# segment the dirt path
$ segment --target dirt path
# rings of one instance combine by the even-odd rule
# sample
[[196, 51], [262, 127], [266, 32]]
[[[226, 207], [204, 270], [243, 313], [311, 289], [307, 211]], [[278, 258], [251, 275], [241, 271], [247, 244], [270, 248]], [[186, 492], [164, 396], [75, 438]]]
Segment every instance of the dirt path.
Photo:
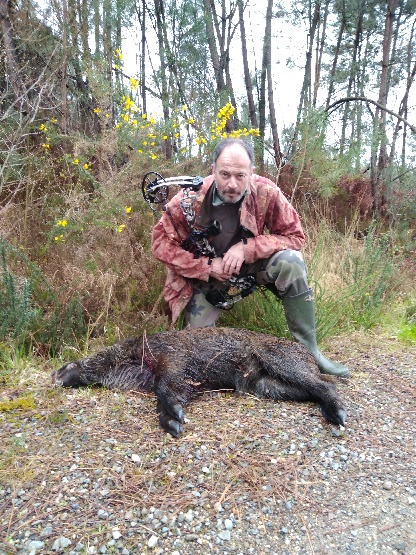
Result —
[[349, 412], [345, 431], [326, 425], [316, 405], [266, 402], [228, 392], [209, 393], [186, 409], [185, 433], [175, 441], [158, 429], [153, 398], [132, 392], [125, 394], [101, 390], [70, 391], [50, 388], [48, 368], [28, 368], [16, 374], [15, 384], [1, 389], [0, 400], [11, 402], [8, 410], [0, 412], [1, 425], [0, 488], [0, 555], [12, 553], [123, 554], [147, 553], [177, 555], [217, 553], [225, 554], [416, 555], [416, 446], [415, 399], [416, 347], [405, 347], [372, 333], [334, 339], [326, 352], [350, 365], [353, 376], [337, 385]]

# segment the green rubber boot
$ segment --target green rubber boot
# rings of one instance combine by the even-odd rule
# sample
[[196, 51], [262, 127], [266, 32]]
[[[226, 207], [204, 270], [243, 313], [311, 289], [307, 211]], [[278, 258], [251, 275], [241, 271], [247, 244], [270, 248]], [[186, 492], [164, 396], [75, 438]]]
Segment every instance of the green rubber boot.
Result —
[[305, 294], [295, 297], [287, 298], [283, 298], [282, 302], [288, 325], [290, 331], [296, 340], [305, 346], [310, 350], [314, 357], [321, 373], [331, 375], [338, 377], [348, 377], [350, 374], [349, 369], [344, 365], [330, 361], [322, 354], [318, 348], [316, 339], [315, 311], [312, 291], [311, 290]]

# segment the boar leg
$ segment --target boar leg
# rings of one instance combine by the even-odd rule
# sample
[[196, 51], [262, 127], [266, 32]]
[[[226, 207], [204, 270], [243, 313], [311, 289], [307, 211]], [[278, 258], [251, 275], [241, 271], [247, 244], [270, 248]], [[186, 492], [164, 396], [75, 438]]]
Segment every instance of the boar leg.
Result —
[[329, 422], [336, 425], [344, 425], [346, 413], [341, 404], [330, 387], [326, 383], [322, 382], [315, 384], [314, 382], [299, 384], [284, 383], [270, 376], [262, 376], [250, 385], [250, 392], [261, 398], [267, 398], [275, 400], [280, 400], [304, 402], [309, 401], [316, 402], [320, 405], [321, 411], [325, 419]]
[[186, 392], [187, 390], [186, 384], [183, 380], [178, 380], [178, 376], [168, 374], [157, 381], [155, 387], [155, 391], [157, 398], [157, 410], [159, 417], [159, 421], [162, 428], [174, 437], [179, 437], [182, 431], [183, 415], [183, 406], [188, 402], [189, 398]]

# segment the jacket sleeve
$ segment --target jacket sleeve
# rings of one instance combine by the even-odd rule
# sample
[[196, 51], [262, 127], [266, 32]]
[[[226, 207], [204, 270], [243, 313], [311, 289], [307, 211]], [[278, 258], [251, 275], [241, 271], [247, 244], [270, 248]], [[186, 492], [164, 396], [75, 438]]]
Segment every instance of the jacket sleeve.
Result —
[[244, 250], [246, 263], [252, 263], [260, 259], [268, 258], [277, 252], [287, 249], [300, 250], [304, 246], [305, 238], [299, 217], [296, 211], [277, 186], [272, 182], [263, 178], [259, 178], [260, 182], [256, 192], [254, 201], [256, 205], [255, 218], [258, 232], [245, 241]]
[[183, 249], [181, 245], [183, 240], [188, 236], [190, 229], [182, 213], [179, 203], [179, 193], [168, 204], [166, 210], [159, 221], [153, 229], [151, 246], [154, 257], [162, 262], [170, 269], [176, 273], [186, 278], [197, 279], [204, 281], [208, 281], [210, 274], [210, 258], [203, 256], [195, 259], [193, 254]]

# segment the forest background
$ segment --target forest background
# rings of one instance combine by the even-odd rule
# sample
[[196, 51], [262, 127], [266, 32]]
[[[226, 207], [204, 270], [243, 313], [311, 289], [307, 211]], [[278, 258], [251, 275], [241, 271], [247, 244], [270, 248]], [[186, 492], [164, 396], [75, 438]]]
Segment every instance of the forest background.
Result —
[[[257, 171], [275, 180], [300, 212], [307, 235], [306, 256], [317, 301], [319, 339], [351, 330], [382, 326], [401, 341], [416, 341], [415, 251], [416, 239], [415, 138], [416, 0], [295, 1], [165, 0], [69, 0], [41, 2], [0, 0], [0, 333], [2, 367], [13, 367], [17, 358], [28, 354], [67, 356], [86, 352], [94, 341], [108, 343], [119, 337], [169, 328], [169, 314], [161, 294], [166, 270], [152, 256], [149, 244], [152, 227], [161, 211], [156, 204], [156, 217], [142, 196], [142, 180], [149, 171], [165, 176], [210, 174], [212, 147], [221, 136], [237, 136], [254, 142]], [[286, 335], [285, 320], [279, 307], [261, 289], [221, 317], [221, 324], [246, 327]], [[294, 118], [284, 100], [289, 93]]]

